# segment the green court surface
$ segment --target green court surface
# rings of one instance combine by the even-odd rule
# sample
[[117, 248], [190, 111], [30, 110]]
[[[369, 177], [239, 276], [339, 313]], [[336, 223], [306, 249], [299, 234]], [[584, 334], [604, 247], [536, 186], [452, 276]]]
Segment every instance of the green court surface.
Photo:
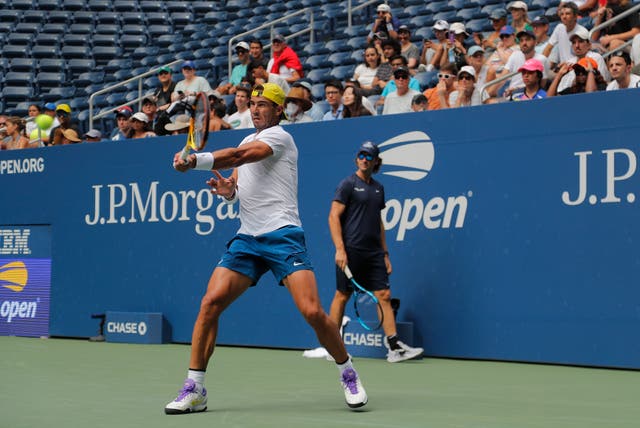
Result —
[[77, 340], [0, 337], [0, 428], [62, 427], [67, 428], [136, 427], [140, 428], [187, 427], [328, 427], [461, 427], [514, 428], [537, 427], [553, 428], [568, 427], [638, 427], [640, 422], [640, 372], [541, 365], [436, 359], [390, 364], [383, 360], [357, 359], [355, 363], [369, 395], [369, 404], [356, 413], [346, 407], [334, 364], [325, 360], [305, 359], [299, 351], [218, 347], [208, 372], [209, 410], [200, 414], [165, 416], [162, 407], [175, 396], [186, 374], [189, 347], [184, 345], [144, 345], [99, 343]]

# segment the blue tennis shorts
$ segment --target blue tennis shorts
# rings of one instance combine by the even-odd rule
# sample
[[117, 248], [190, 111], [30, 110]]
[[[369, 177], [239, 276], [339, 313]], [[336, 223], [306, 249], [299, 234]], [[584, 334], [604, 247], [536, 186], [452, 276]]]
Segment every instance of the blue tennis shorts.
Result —
[[[381, 251], [360, 251], [352, 249], [347, 249], [348, 264], [356, 282], [364, 288], [370, 291], [384, 290], [390, 288], [389, 278], [384, 260], [384, 253]], [[342, 270], [336, 264], [336, 286], [337, 290], [347, 293], [353, 292], [353, 287], [351, 283], [347, 278]]]
[[278, 283], [283, 286], [282, 280], [292, 273], [301, 270], [313, 270], [312, 264], [308, 256], [303, 229], [297, 226], [286, 226], [271, 232], [257, 236], [238, 234], [227, 243], [227, 249], [217, 265], [240, 273], [251, 278], [254, 286], [263, 274], [271, 270]]

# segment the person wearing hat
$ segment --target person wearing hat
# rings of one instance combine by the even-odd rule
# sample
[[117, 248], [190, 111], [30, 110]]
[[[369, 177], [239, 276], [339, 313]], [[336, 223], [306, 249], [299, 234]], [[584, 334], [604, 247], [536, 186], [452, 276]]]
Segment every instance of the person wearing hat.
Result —
[[60, 145], [63, 145], [74, 144], [82, 142], [82, 140], [74, 129], [68, 128], [61, 132], [62, 137], [61, 138]]
[[411, 31], [407, 25], [401, 25], [398, 30], [398, 39], [400, 43], [401, 49], [401, 55], [406, 58], [407, 62], [407, 66], [410, 71], [415, 70], [418, 66], [420, 58], [420, 52], [416, 45], [411, 42]]
[[605, 61], [601, 54], [592, 49], [592, 43], [589, 35], [589, 31], [582, 29], [578, 29], [569, 37], [574, 55], [564, 63], [559, 64], [560, 70], [565, 63], [570, 67], [565, 67], [565, 70], [568, 70], [560, 81], [557, 90], [558, 93], [564, 92], [568, 88], [573, 86], [576, 75], [574, 69], [570, 66], [577, 63], [580, 59], [587, 58], [593, 59], [596, 63], [599, 74], [606, 82], [610, 82], [611, 78]]
[[128, 106], [123, 106], [115, 110], [116, 118], [116, 128], [112, 132], [110, 138], [113, 141], [117, 141], [127, 139], [127, 137], [131, 124], [129, 120], [133, 114], [133, 110]]
[[528, 7], [526, 3], [522, 1], [518, 0], [509, 3], [507, 7], [512, 16], [511, 22], [511, 26], [516, 30], [516, 34], [524, 30], [526, 25], [530, 24], [531, 21], [528, 16]]
[[155, 125], [155, 122], [157, 118], [157, 97], [153, 94], [148, 94], [143, 97], [141, 111], [146, 114], [149, 120], [149, 125], [152, 129]]
[[149, 124], [149, 118], [145, 113], [141, 112], [137, 112], [131, 116], [130, 120], [131, 126], [127, 134], [127, 139], [138, 139], [145, 138], [154, 137], [157, 135], [152, 131], [150, 131]]
[[228, 82], [220, 85], [216, 89], [222, 94], [234, 94], [237, 86], [243, 81], [247, 72], [248, 64], [252, 61], [249, 53], [250, 51], [250, 44], [244, 41], [239, 41], [234, 47], [234, 49], [239, 61], [233, 68]]
[[306, 113], [312, 108], [312, 103], [308, 98], [305, 89], [300, 86], [293, 86], [285, 98], [284, 111], [286, 119], [282, 120], [281, 124], [307, 123], [315, 120]]
[[335, 265], [336, 291], [330, 307], [330, 317], [336, 325], [340, 325], [346, 306], [353, 292], [353, 287], [344, 273], [344, 268], [348, 265], [355, 278], [378, 298], [384, 315], [382, 327], [385, 336], [383, 341], [388, 350], [387, 355], [387, 362], [395, 363], [421, 357], [424, 351], [422, 348], [413, 348], [400, 341], [391, 304], [391, 294], [389, 277], [392, 267], [386, 242], [384, 225], [382, 219], [382, 211], [385, 206], [385, 187], [372, 176], [380, 170], [382, 163], [378, 146], [368, 140], [360, 146], [355, 156], [356, 171], [340, 182], [334, 195], [329, 214], [329, 229], [335, 249]]
[[474, 33], [473, 36], [475, 43], [483, 48], [486, 52], [493, 52], [497, 47], [500, 40], [500, 31], [507, 23], [507, 16], [508, 14], [506, 10], [498, 7], [490, 12], [489, 17], [492, 26], [494, 30], [485, 38], [482, 33]]
[[289, 46], [287, 45], [285, 37], [280, 34], [273, 35], [272, 44], [272, 56], [268, 63], [267, 68], [268, 72], [274, 74], [279, 75], [285, 79], [290, 84], [304, 76], [303, 68], [298, 56], [294, 50]]
[[367, 38], [367, 43], [372, 43], [375, 34], [384, 33], [390, 39], [398, 39], [398, 30], [400, 26], [399, 20], [393, 16], [390, 6], [385, 3], [377, 5], [376, 12], [376, 17], [372, 26], [372, 28]]
[[544, 70], [544, 66], [538, 59], [532, 58], [526, 61], [517, 71], [521, 73], [524, 86], [524, 91], [511, 95], [510, 100], [513, 101], [525, 101], [546, 98], [546, 92], [542, 89], [541, 84]]
[[71, 115], [72, 111], [69, 105], [64, 103], [57, 105], [55, 110], [56, 116], [59, 122], [58, 126], [51, 129], [50, 138], [51, 140], [50, 145], [58, 145], [62, 144], [63, 132], [67, 129], [73, 129], [76, 133], [76, 135], [82, 135], [79, 126], [76, 121], [72, 120]]
[[626, 52], [619, 50], [610, 55], [608, 59], [608, 65], [610, 74], [612, 79], [606, 88], [606, 91], [624, 89], [635, 89], [640, 88], [640, 76], [631, 73], [632, 65], [630, 55]]
[[467, 52], [467, 64], [474, 68], [475, 74], [475, 84], [477, 88], [481, 88], [485, 83], [488, 70], [488, 66], [485, 62], [485, 52], [482, 47], [475, 45], [469, 48]]
[[[559, 95], [566, 95], [604, 90], [607, 86], [598, 70], [598, 64], [594, 59], [587, 57], [583, 57], [574, 64], [568, 63], [562, 63], [559, 70], [556, 74], [554, 79], [547, 91], [547, 97], [551, 97]], [[571, 85], [560, 91], [557, 90], [562, 79], [571, 71], [574, 75]]]
[[406, 67], [402, 66], [395, 69], [393, 75], [397, 89], [386, 96], [384, 102], [382, 115], [401, 113], [411, 112], [411, 101], [415, 95], [419, 95], [420, 92], [409, 87], [410, 72]]
[[476, 70], [471, 66], [467, 65], [462, 67], [457, 74], [457, 90], [451, 92], [447, 104], [451, 108], [481, 105], [482, 103], [479, 88], [476, 88]]
[[167, 66], [163, 66], [158, 69], [157, 76], [159, 83], [154, 92], [157, 99], [156, 105], [159, 111], [164, 111], [171, 105], [171, 96], [175, 89], [176, 83], [173, 79], [171, 67]]
[[52, 130], [60, 125], [60, 123], [56, 115], [56, 106], [53, 102], [49, 102], [43, 105], [43, 114], [46, 114], [50, 116], [54, 119], [52, 125], [46, 130], [40, 133], [40, 138], [42, 142], [45, 146], [49, 144], [51, 139]]
[[251, 113], [249, 109], [249, 103], [251, 91], [251, 88], [245, 85], [241, 85], [236, 87], [234, 91], [235, 95], [235, 103], [237, 111], [224, 119], [230, 125], [232, 129], [245, 129], [254, 127], [251, 117]]
[[543, 54], [549, 58], [551, 69], [555, 69], [557, 64], [568, 61], [572, 57], [570, 37], [577, 31], [581, 29], [587, 29], [579, 24], [578, 25], [579, 11], [575, 3], [571, 2], [562, 2], [558, 8], [558, 13], [561, 23], [555, 27], [549, 39], [549, 42], [544, 51]]
[[182, 134], [187, 134], [189, 129], [190, 123], [190, 116], [185, 114], [182, 114], [175, 116], [175, 121], [165, 124], [165, 129], [168, 133], [173, 135]]
[[93, 129], [92, 129], [85, 134], [84, 133], [83, 138], [85, 142], [98, 142], [102, 141], [102, 134], [99, 130]]
[[[283, 113], [286, 95], [277, 84], [267, 83], [256, 86], [252, 91], [250, 108], [256, 132], [244, 138], [237, 147], [220, 149], [210, 153], [191, 154], [184, 161], [178, 151], [173, 157], [174, 169], [183, 172], [193, 168], [214, 174], [208, 182], [212, 192], [230, 204], [240, 201], [239, 207], [240, 230], [228, 244], [209, 281], [209, 285], [202, 299], [192, 335], [190, 363], [186, 381], [177, 398], [166, 405], [165, 414], [184, 414], [206, 410], [208, 396], [204, 387], [206, 370], [215, 347], [220, 315], [231, 303], [257, 283], [266, 271], [271, 270], [277, 281], [289, 291], [297, 308], [314, 330], [319, 340], [336, 362], [346, 402], [350, 408], [360, 408], [369, 401], [360, 379], [346, 350], [336, 325], [323, 310], [318, 293], [316, 280], [304, 239], [304, 233], [298, 210], [298, 150], [292, 136], [279, 124]], [[219, 171], [232, 169], [231, 175], [227, 179]]]
[[440, 67], [442, 67], [446, 62], [453, 63], [459, 68], [466, 65], [466, 58], [467, 48], [465, 45], [465, 41], [469, 34], [467, 33], [465, 25], [460, 22], [453, 22], [449, 28], [449, 34], [453, 33], [453, 42], [450, 38], [445, 45], [445, 51], [441, 57]]
[[177, 83], [171, 96], [172, 101], [178, 101], [184, 96], [192, 95], [198, 92], [206, 92], [212, 89], [211, 88], [208, 82], [205, 78], [196, 75], [195, 65], [193, 61], [188, 60], [183, 62], [181, 69], [184, 78], [185, 79]]
[[314, 121], [321, 121], [324, 115], [324, 111], [318, 104], [313, 101], [312, 89], [312, 85], [307, 79], [301, 79], [293, 83], [292, 87], [298, 87], [302, 89], [304, 93], [304, 97], [309, 100], [312, 104], [311, 108], [304, 113], [307, 115]]
[[531, 25], [533, 27], [533, 31], [536, 37], [536, 48], [535, 46], [536, 53], [543, 54], [546, 47], [548, 43], [549, 37], [548, 33], [549, 27], [549, 22], [545, 15], [539, 15], [532, 20]]
[[449, 23], [445, 20], [437, 20], [432, 28], [436, 39], [433, 41], [428, 39], [424, 39], [420, 59], [420, 68], [425, 65], [425, 71], [431, 71], [439, 69], [441, 61], [441, 57], [445, 49], [448, 38]]
[[486, 80], [489, 82], [495, 79], [498, 75], [504, 71], [504, 68], [509, 58], [517, 49], [515, 33], [515, 29], [509, 25], [504, 25], [500, 31], [500, 40], [495, 51], [491, 54], [487, 60], [489, 67]]

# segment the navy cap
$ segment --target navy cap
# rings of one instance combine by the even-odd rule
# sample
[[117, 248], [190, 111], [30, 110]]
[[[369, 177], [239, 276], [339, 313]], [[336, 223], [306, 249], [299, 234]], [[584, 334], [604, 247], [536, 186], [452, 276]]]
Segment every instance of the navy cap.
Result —
[[379, 148], [373, 143], [369, 141], [365, 141], [361, 146], [358, 153], [360, 153], [364, 152], [369, 154], [377, 158], [379, 154]]
[[194, 69], [196, 68], [194, 62], [189, 60], [185, 61], [184, 61], [181, 67], [182, 68], [190, 68]]
[[549, 22], [546, 16], [542, 15], [535, 17], [531, 23], [533, 26], [538, 25], [547, 25], [550, 23]]

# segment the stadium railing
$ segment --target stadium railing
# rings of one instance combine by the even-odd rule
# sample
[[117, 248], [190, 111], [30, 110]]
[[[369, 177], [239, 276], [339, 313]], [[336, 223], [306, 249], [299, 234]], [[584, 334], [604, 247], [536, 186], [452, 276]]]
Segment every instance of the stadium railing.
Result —
[[[369, 1], [354, 7], [352, 5], [352, 0], [348, 0], [347, 9], [347, 16], [348, 28], [352, 28], [352, 21], [353, 13], [357, 11], [370, 6], [370, 5], [379, 3], [379, 0], [371, 0]], [[387, 3], [386, 0], [385, 3]]]
[[[309, 14], [309, 25], [306, 27], [285, 37], [286, 40], [288, 40], [302, 35], [308, 33], [310, 34], [310, 43], [314, 43], [314, 14], [312, 8], [308, 7], [276, 19], [245, 32], [235, 35], [228, 40], [228, 76], [231, 76], [233, 63], [232, 62], [233, 49], [232, 49], [234, 42], [246, 36], [260, 31], [267, 28], [270, 28], [270, 42], [274, 34], [274, 29], [275, 25], [281, 22], [284, 22], [296, 16], [304, 14]], [[264, 45], [264, 48], [271, 48], [271, 43]]]
[[[619, 15], [615, 16], [608, 20], [592, 28], [589, 32], [590, 39], [594, 32], [607, 27], [616, 22], [626, 17], [635, 13], [640, 13], [640, 4], [637, 4]], [[605, 52], [602, 56], [606, 58], [615, 52], [616, 52], [625, 48], [633, 43], [633, 37], [615, 49]]]

